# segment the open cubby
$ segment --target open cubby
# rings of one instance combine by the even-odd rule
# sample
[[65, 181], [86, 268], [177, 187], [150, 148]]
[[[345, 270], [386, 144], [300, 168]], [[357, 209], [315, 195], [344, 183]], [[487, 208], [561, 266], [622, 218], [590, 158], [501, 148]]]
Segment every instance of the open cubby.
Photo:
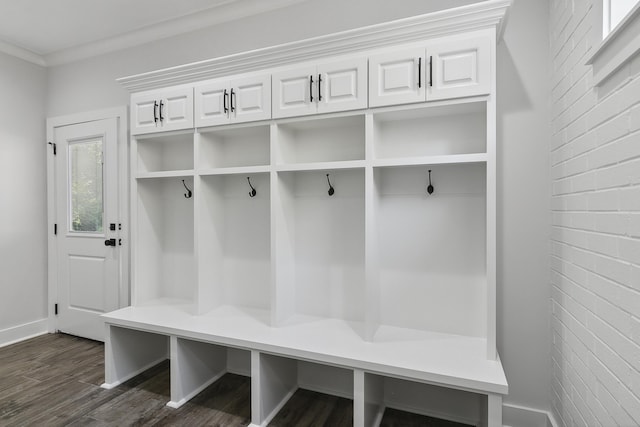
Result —
[[142, 173], [172, 171], [191, 170], [195, 167], [193, 161], [194, 156], [193, 131], [185, 133], [155, 134], [152, 136], [139, 137], [136, 141], [137, 149], [137, 172]]
[[[364, 317], [364, 308], [362, 302], [365, 292], [364, 254], [365, 250], [364, 206], [364, 169], [345, 169], [329, 171], [282, 172], [278, 174], [279, 193], [277, 210], [281, 226], [276, 229], [277, 245], [281, 250], [278, 255], [279, 281], [276, 292], [285, 294], [288, 299], [280, 315], [298, 314], [361, 321]], [[327, 173], [335, 192], [331, 197], [328, 193]]]
[[[352, 425], [353, 414], [354, 382], [353, 370], [344, 368], [293, 359], [285, 357], [261, 353], [258, 357], [255, 368], [259, 373], [260, 378], [256, 383], [260, 385], [260, 390], [255, 390], [263, 397], [259, 406], [258, 418], [263, 424], [272, 421], [272, 425], [280, 426], [289, 425], [308, 425], [312, 423], [320, 425]], [[343, 402], [333, 407], [312, 393], [313, 399], [309, 401], [303, 390], [307, 390], [325, 395], [338, 397]], [[343, 414], [333, 414], [342, 418], [339, 423], [337, 418], [331, 419], [331, 412], [339, 412], [334, 409], [339, 409]]]
[[322, 162], [358, 160], [365, 160], [365, 123], [364, 115], [355, 115], [353, 116], [299, 120], [278, 124], [278, 131], [277, 164], [313, 163]]
[[[375, 168], [374, 173], [375, 198], [378, 207], [376, 228], [378, 246], [376, 267], [379, 284], [380, 323], [384, 325], [478, 337], [486, 336], [486, 166], [483, 162], [474, 164], [396, 167]], [[430, 196], [427, 192], [429, 169], [431, 173], [434, 192]]]
[[[200, 195], [201, 199], [197, 234], [199, 249], [199, 276], [200, 286], [199, 301], [202, 313], [219, 305], [230, 305], [267, 310], [270, 308], [271, 249], [270, 226], [270, 177], [267, 172], [247, 175], [238, 174], [205, 176], [201, 178]], [[257, 192], [253, 198], [247, 177]]]
[[441, 106], [430, 106], [409, 110], [391, 111], [374, 114], [374, 154], [376, 159], [403, 158], [465, 154], [485, 153], [487, 133], [486, 102], [474, 102], [465, 104]]
[[377, 409], [377, 414], [373, 418], [381, 421], [379, 426], [410, 425], [444, 425], [454, 427], [468, 427], [482, 425], [483, 405], [482, 397], [477, 394], [461, 390], [449, 389], [409, 380], [382, 376], [370, 373], [364, 373], [366, 387], [364, 400], [373, 408]]
[[195, 299], [196, 280], [194, 250], [194, 198], [186, 199], [182, 179], [193, 190], [193, 177], [172, 177], [170, 178], [150, 178], [137, 180], [137, 210], [135, 244], [137, 248], [133, 264], [135, 289], [134, 293], [135, 299], [134, 304], [141, 304], [154, 300], [165, 298], [193, 303]]
[[250, 166], [270, 165], [270, 125], [241, 126], [219, 129], [214, 128], [203, 131], [199, 134], [199, 168], [204, 169]]
[[[209, 343], [176, 337], [172, 344], [171, 359], [171, 400], [167, 406], [178, 408], [195, 396], [208, 388], [216, 389], [215, 382], [224, 382], [224, 375], [228, 373], [250, 376], [251, 368], [251, 353], [247, 350], [232, 348]], [[239, 401], [249, 402], [251, 398], [250, 388], [245, 390], [247, 394], [243, 398], [237, 395], [238, 390], [228, 396]], [[229, 392], [223, 387], [218, 392], [218, 397], [224, 399], [224, 394]], [[245, 418], [251, 418], [249, 413]]]

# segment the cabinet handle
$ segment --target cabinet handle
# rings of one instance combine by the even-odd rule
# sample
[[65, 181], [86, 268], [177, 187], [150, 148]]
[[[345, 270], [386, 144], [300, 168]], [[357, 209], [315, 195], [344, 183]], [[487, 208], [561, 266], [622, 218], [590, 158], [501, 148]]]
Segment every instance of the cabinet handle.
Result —
[[223, 99], [223, 108], [224, 114], [227, 114], [229, 110], [228, 105], [228, 94], [226, 89], [224, 90]]
[[313, 89], [312, 91], [313, 85], [313, 75], [311, 75], [310, 78], [309, 92], [310, 96], [310, 102], [313, 102]]
[[235, 93], [233, 89], [233, 87], [230, 92], [230, 111], [233, 113], [235, 111], [235, 107], [234, 103]]
[[319, 74], [318, 77], [318, 100], [319, 102], [322, 101], [322, 94], [321, 85], [322, 81], [321, 74]]
[[421, 88], [421, 67], [422, 59], [423, 58], [419, 57], [418, 66], [418, 88]]
[[157, 101], [154, 100], [154, 123], [156, 123], [157, 125], [158, 120], [157, 111], [158, 105]]
[[432, 56], [430, 56], [429, 61], [429, 86], [432, 87], [432, 78], [433, 74], [432, 67]]
[[159, 106], [159, 119], [161, 123], [163, 122], [164, 118], [162, 114], [164, 104], [163, 103], [161, 99]]

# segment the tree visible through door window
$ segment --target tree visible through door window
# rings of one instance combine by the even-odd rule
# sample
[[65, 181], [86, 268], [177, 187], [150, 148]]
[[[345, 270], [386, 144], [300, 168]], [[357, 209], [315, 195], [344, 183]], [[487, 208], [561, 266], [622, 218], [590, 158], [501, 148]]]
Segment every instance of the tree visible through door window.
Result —
[[71, 231], [82, 232], [103, 232], [103, 146], [102, 139], [92, 139], [73, 143], [69, 145], [69, 154], [70, 192], [71, 196], [70, 205], [70, 219]]

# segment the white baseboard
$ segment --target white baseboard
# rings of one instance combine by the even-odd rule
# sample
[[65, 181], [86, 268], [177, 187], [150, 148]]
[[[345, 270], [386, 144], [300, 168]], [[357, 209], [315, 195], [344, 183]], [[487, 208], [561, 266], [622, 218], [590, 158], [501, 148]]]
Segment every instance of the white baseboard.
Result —
[[7, 346], [34, 337], [48, 333], [48, 319], [42, 319], [40, 320], [8, 328], [0, 331], [0, 347]]
[[555, 418], [551, 412], [512, 404], [505, 403], [503, 406], [503, 427], [558, 427], [558, 423], [556, 422]]

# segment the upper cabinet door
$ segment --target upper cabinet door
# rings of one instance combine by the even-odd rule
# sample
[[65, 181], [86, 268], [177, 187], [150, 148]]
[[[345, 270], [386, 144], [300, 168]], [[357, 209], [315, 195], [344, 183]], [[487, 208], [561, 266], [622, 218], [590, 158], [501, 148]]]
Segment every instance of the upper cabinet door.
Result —
[[221, 80], [195, 87], [195, 127], [202, 127], [218, 125], [228, 123], [229, 119], [229, 102], [230, 93], [228, 80]]
[[357, 58], [335, 62], [319, 64], [317, 68], [318, 106], [318, 112], [333, 112], [367, 108], [368, 103], [367, 94], [367, 58]]
[[447, 41], [433, 43], [427, 46], [427, 57], [432, 61], [430, 65], [431, 74], [427, 91], [427, 100], [436, 100], [489, 94], [491, 89], [491, 43], [489, 37], [478, 36], [478, 37]]
[[168, 131], [194, 128], [193, 100], [193, 88], [184, 88], [166, 91], [162, 92], [163, 96], [162, 105], [160, 109], [160, 120], [163, 131]]
[[133, 94], [131, 97], [131, 108], [130, 112], [131, 116], [131, 134], [142, 134], [160, 131], [158, 115], [158, 108], [160, 99], [157, 92], [153, 93]]
[[230, 81], [230, 99], [231, 121], [236, 122], [243, 122], [271, 119], [271, 76], [267, 74], [265, 75], [235, 79]]
[[312, 114], [316, 112], [316, 99], [317, 95], [316, 86], [317, 75], [315, 66], [308, 66], [274, 73], [272, 76], [273, 88], [273, 118], [279, 118], [297, 116]]
[[194, 124], [193, 115], [193, 88], [187, 88], [173, 89], [148, 92], [140, 94], [133, 94], [131, 98], [131, 133], [135, 135], [164, 131], [178, 130], [192, 128]]
[[369, 58], [369, 105], [372, 107], [419, 102], [425, 102], [425, 51], [421, 48], [415, 48], [400, 51], [374, 55]]

